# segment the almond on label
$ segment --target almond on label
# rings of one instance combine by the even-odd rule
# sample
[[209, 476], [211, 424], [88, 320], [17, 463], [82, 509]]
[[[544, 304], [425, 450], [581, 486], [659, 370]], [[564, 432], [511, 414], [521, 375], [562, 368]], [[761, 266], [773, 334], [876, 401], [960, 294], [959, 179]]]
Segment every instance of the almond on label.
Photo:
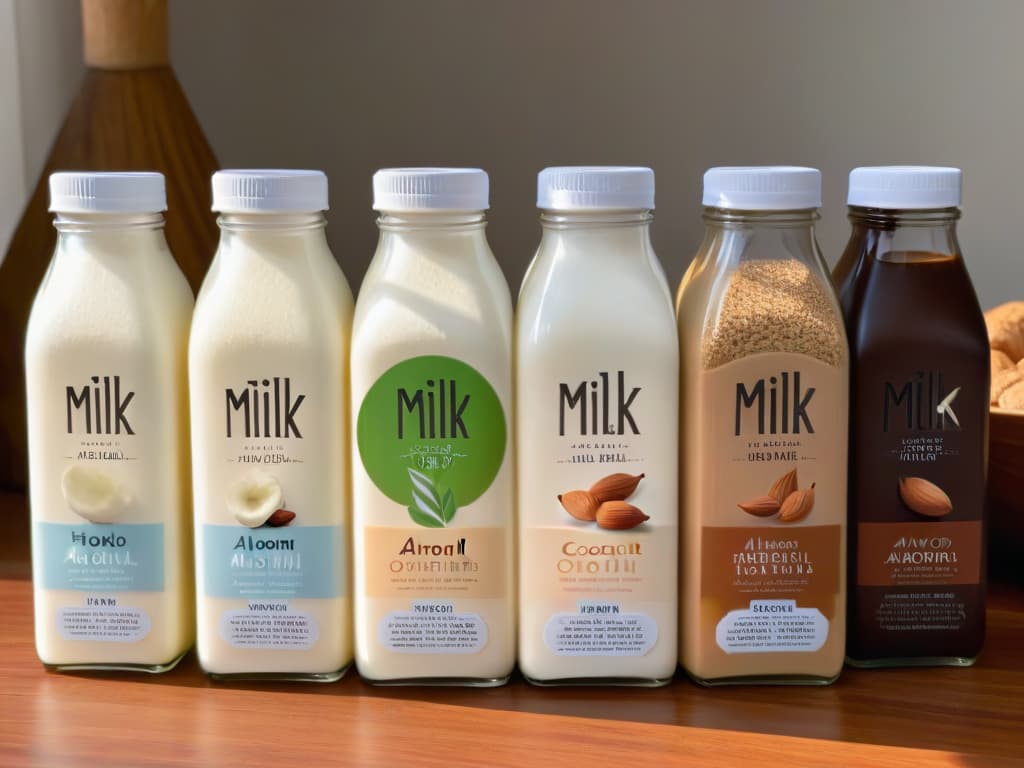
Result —
[[793, 491], [782, 505], [779, 514], [779, 521], [787, 523], [799, 522], [808, 516], [813, 509], [815, 484], [812, 484], [808, 489]]
[[904, 504], [913, 511], [928, 517], [942, 517], [952, 512], [952, 502], [944, 490], [937, 485], [923, 478], [917, 477], [905, 477], [899, 479], [899, 494]]
[[609, 501], [603, 503], [597, 511], [596, 520], [599, 527], [610, 530], [627, 530], [638, 526], [649, 519], [649, 516], [636, 507], [624, 501]]
[[600, 504], [606, 501], [626, 500], [634, 493], [641, 480], [646, 476], [642, 473], [637, 476], [625, 473], [614, 473], [604, 477], [588, 489]]

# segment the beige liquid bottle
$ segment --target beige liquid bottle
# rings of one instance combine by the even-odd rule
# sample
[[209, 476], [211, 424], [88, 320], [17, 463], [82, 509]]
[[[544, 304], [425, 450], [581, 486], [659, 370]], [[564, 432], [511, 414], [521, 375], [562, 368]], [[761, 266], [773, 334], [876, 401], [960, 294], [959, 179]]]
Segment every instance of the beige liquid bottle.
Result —
[[50, 177], [51, 206], [59, 235], [55, 254], [34, 303], [27, 331], [26, 354], [36, 649], [44, 664], [63, 669], [123, 669], [159, 672], [173, 667], [193, 642], [193, 605], [188, 490], [188, 410], [185, 362], [193, 295], [166, 245], [161, 211], [166, 210], [164, 179], [159, 173], [56, 173]]
[[538, 177], [538, 200], [543, 228], [542, 242], [524, 281], [516, 315], [516, 406], [520, 571], [519, 666], [527, 680], [538, 684], [587, 683], [658, 685], [671, 680], [677, 661], [677, 551], [678, 537], [677, 460], [678, 344], [674, 314], [666, 280], [648, 237], [654, 201], [654, 174], [645, 167], [547, 168]]
[[201, 667], [213, 676], [332, 681], [341, 676], [352, 661], [348, 523], [347, 363], [352, 311], [351, 291], [326, 242], [324, 211], [327, 207], [327, 178], [318, 171], [220, 171], [213, 176], [214, 210], [220, 211], [221, 242], [197, 301], [189, 351], [197, 566], [198, 651]]
[[807, 168], [711, 168], [704, 177], [705, 238], [680, 287], [677, 303], [681, 357], [681, 665], [699, 683], [831, 683], [843, 665], [846, 615], [846, 480], [849, 360], [842, 316], [812, 230], [820, 201], [820, 172]]
[[352, 348], [354, 571], [356, 661], [361, 676], [371, 682], [496, 685], [507, 681], [515, 661], [515, 638], [511, 341], [512, 309], [508, 287], [486, 241], [484, 211], [488, 206], [488, 175], [477, 169], [391, 169], [374, 175], [374, 207], [381, 212], [379, 246], [362, 284], [355, 313]]

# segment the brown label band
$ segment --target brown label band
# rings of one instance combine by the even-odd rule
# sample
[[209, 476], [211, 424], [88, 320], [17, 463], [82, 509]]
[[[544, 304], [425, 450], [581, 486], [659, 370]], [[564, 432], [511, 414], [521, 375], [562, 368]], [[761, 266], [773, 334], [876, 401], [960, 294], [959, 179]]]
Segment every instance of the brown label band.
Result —
[[913, 523], [862, 523], [858, 525], [857, 560], [857, 583], [862, 586], [961, 585], [979, 583], [981, 572], [982, 526], [980, 521], [936, 522]]

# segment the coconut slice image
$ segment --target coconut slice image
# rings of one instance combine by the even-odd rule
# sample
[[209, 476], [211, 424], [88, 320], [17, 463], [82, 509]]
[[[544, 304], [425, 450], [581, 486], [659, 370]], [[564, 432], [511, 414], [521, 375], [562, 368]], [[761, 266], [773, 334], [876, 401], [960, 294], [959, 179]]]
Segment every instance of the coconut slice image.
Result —
[[256, 528], [266, 523], [276, 511], [283, 507], [283, 491], [277, 479], [268, 473], [258, 470], [252, 470], [241, 477], [228, 492], [227, 507], [238, 523], [250, 528]]
[[104, 524], [113, 522], [120, 518], [131, 502], [130, 496], [125, 490], [113, 477], [98, 469], [77, 465], [72, 465], [66, 469], [62, 476], [61, 485], [64, 498], [72, 511], [90, 522]]

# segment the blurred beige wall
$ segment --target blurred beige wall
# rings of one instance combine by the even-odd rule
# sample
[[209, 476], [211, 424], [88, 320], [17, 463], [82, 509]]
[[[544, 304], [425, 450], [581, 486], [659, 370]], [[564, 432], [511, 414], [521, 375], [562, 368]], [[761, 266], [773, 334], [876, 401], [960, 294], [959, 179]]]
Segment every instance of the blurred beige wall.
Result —
[[[515, 290], [539, 237], [534, 201], [536, 171], [549, 164], [624, 163], [653, 165], [658, 178], [654, 242], [671, 281], [677, 281], [701, 237], [699, 197], [702, 170], [714, 164], [807, 164], [823, 169], [825, 206], [818, 236], [828, 261], [835, 263], [846, 237], [845, 203], [846, 173], [858, 164], [922, 163], [959, 165], [965, 172], [965, 214], [960, 237], [983, 304], [1024, 296], [1024, 254], [1017, 222], [1024, 218], [1024, 3], [1020, 0], [635, 0], [380, 0], [369, 2], [317, 0], [171, 0], [172, 61], [212, 144], [224, 165], [318, 167], [329, 172], [331, 185], [330, 239], [352, 282], [358, 285], [377, 238], [370, 206], [370, 177], [377, 167], [408, 164], [480, 165], [490, 172], [492, 185], [491, 242]], [[60, 27], [51, 39], [34, 34], [33, 51], [20, 52], [21, 76], [41, 91], [23, 110], [23, 134], [31, 144], [25, 175], [35, 178], [39, 143], [53, 139], [54, 107], [67, 98], [67, 23], [77, 21], [75, 0], [18, 0], [19, 37], [49, 20]]]
[[78, 88], [82, 74], [81, 20], [79, 2], [70, 0], [0, 0], [0, 261], [4, 256], [9, 240], [38, 177], [53, 141]]

